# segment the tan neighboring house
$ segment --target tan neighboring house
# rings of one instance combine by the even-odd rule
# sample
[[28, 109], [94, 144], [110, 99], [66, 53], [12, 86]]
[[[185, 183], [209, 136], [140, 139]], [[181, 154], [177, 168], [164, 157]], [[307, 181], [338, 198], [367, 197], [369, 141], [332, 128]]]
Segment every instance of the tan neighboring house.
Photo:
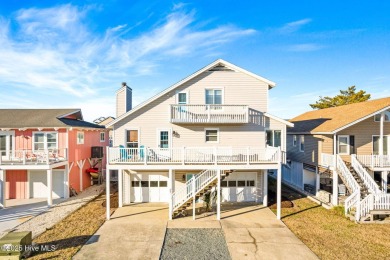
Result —
[[[361, 208], [359, 218], [364, 218], [371, 210], [375, 210], [373, 201], [367, 204], [367, 201], [374, 198], [382, 201], [381, 207], [390, 207], [390, 194], [387, 194], [390, 168], [390, 97], [365, 102], [307, 112], [290, 120], [295, 126], [288, 129], [287, 138], [287, 158], [288, 164], [283, 169], [283, 180], [291, 185], [313, 193], [319, 196], [323, 196], [322, 190], [329, 191], [332, 195], [329, 200], [333, 205], [338, 205], [340, 196], [345, 200], [346, 212], [351, 209]], [[378, 198], [371, 194], [383, 194]], [[328, 177], [324, 172], [331, 173]], [[358, 205], [361, 200], [363, 205]]]
[[[217, 203], [217, 219], [220, 215], [220, 202], [255, 202], [267, 205], [267, 170], [280, 170], [286, 146], [286, 128], [293, 124], [268, 113], [269, 91], [275, 87], [275, 83], [223, 60], [219, 59], [196, 72], [133, 108], [127, 103], [131, 101], [132, 90], [125, 84], [117, 92], [117, 118], [106, 126], [113, 127], [113, 147], [108, 149], [108, 159], [107, 170], [118, 170], [119, 192], [119, 207], [132, 203], [147, 202], [164, 202], [169, 204], [169, 217], [171, 218], [187, 210], [190, 205], [201, 198], [203, 194], [214, 188], [220, 198]], [[278, 210], [277, 217], [280, 219], [281, 178], [278, 178]]]

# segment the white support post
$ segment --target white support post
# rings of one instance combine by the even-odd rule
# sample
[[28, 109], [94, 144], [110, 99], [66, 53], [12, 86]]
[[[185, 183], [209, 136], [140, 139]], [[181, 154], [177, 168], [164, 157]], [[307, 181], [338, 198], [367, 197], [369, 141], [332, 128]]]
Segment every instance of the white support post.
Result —
[[332, 198], [332, 202], [333, 206], [337, 206], [338, 204], [338, 182], [337, 163], [337, 137], [335, 133], [333, 136], [333, 152], [334, 160], [333, 179], [333, 183]]
[[118, 205], [120, 208], [123, 207], [123, 171], [124, 170], [120, 169], [118, 171]]
[[263, 206], [267, 207], [268, 203], [268, 174], [267, 170], [263, 170], [263, 177], [264, 181], [263, 179], [264, 184], [263, 191]]
[[64, 196], [66, 200], [67, 199], [69, 198], [70, 187], [69, 189], [69, 166], [67, 163], [65, 166], [65, 177], [64, 175], [65, 181], [64, 179], [65, 185], [64, 184], [65, 188], [65, 192]]
[[48, 195], [47, 201], [48, 203], [48, 207], [51, 207], [53, 203], [52, 198], [53, 185], [52, 178], [52, 173], [53, 173], [52, 169], [48, 169], [50, 170], [47, 170], [47, 179]]
[[247, 165], [251, 164], [250, 163], [250, 149], [248, 146], [246, 150], [247, 154], [247, 159], [246, 157], [247, 161]]
[[[6, 208], [6, 170], [0, 170], [1, 187], [1, 204], [2, 208]], [[1, 155], [0, 157], [1, 159]]]
[[130, 205], [131, 203], [131, 199], [132, 183], [132, 174], [130, 170], [128, 173], [129, 177], [128, 178], [129, 183], [128, 188], [129, 186], [129, 193], [128, 191], [129, 196], [128, 201]]
[[174, 177], [173, 170], [171, 169], [169, 169], [168, 180], [168, 188], [170, 196], [169, 197], [169, 220], [172, 220], [173, 210], [173, 198], [172, 196], [174, 192], [173, 189], [173, 181]]
[[333, 187], [332, 198], [332, 202], [333, 206], [337, 206], [338, 204], [338, 174], [336, 169], [334, 169], [333, 172]]
[[106, 219], [109, 220], [110, 220], [110, 171], [109, 164], [107, 164], [106, 169]]
[[387, 171], [383, 171], [382, 174], [382, 189], [384, 193], [387, 193], [387, 184], [388, 186], [387, 179], [388, 173]]
[[383, 154], [383, 147], [384, 149], [383, 145], [384, 131], [384, 126], [385, 112], [382, 112], [380, 115], [380, 130], [379, 147], [379, 155], [382, 156]]
[[221, 183], [221, 170], [216, 170], [218, 171], [217, 180], [218, 181], [217, 184], [217, 220], [220, 220], [221, 212], [221, 185], [220, 187]]
[[195, 180], [195, 176], [193, 176], [192, 186], [193, 196], [193, 220], [197, 219], [196, 218], [195, 213], [196, 215], [196, 188], [195, 184], [196, 184]]
[[319, 169], [316, 165], [316, 196], [318, 196], [318, 192], [320, 191], [320, 174]]
[[280, 220], [281, 218], [281, 184], [282, 176], [281, 167], [281, 163], [278, 164], [277, 175], [277, 219]]

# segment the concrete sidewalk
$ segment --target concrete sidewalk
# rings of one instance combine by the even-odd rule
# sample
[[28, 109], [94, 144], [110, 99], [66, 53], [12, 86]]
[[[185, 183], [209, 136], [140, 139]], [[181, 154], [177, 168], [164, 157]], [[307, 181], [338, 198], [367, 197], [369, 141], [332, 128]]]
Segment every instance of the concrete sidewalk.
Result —
[[159, 259], [160, 254], [165, 235], [168, 217], [168, 205], [159, 203], [147, 203], [143, 204], [136, 204], [119, 208], [114, 213], [110, 221], [105, 222], [102, 226], [88, 242], [81, 249], [73, 258], [82, 260], [89, 259]]

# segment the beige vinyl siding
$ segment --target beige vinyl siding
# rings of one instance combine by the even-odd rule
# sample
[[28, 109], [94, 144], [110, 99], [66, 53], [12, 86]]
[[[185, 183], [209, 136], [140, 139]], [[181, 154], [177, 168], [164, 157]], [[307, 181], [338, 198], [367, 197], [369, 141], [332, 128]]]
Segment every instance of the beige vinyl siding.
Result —
[[[282, 135], [284, 139], [285, 133], [285, 125], [265, 117], [261, 113], [267, 111], [268, 85], [245, 74], [240, 72], [236, 72], [216, 71], [217, 72], [205, 72], [184, 85], [159, 98], [114, 125], [114, 146], [125, 145], [125, 133], [126, 129], [137, 128], [140, 130], [139, 137], [139, 144], [151, 147], [157, 147], [157, 128], [167, 128], [176, 133], [172, 136], [172, 147], [197, 146], [256, 147], [265, 147], [265, 129], [272, 128], [283, 130]], [[170, 105], [176, 103], [176, 93], [181, 90], [189, 92], [189, 104], [205, 104], [205, 88], [223, 88], [224, 104], [239, 104], [248, 105], [252, 110], [249, 124], [236, 124], [232, 125], [216, 124], [192, 125], [172, 124], [169, 122], [170, 118]], [[219, 143], [206, 143], [204, 128], [219, 128]]]
[[[373, 151], [372, 138], [373, 135], [380, 135], [380, 123], [374, 121], [374, 117], [371, 117], [348, 128], [338, 133], [338, 135], [355, 135], [355, 150], [357, 154], [366, 155], [371, 155]], [[390, 135], [390, 122], [384, 122], [384, 135]]]

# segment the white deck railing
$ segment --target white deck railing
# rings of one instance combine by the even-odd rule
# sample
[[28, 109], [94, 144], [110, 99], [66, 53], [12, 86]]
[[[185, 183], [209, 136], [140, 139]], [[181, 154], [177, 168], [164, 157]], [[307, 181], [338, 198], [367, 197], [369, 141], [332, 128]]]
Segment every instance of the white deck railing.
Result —
[[336, 167], [337, 171], [342, 178], [345, 183], [351, 190], [351, 195], [347, 197], [346, 201], [345, 202], [345, 213], [347, 214], [353, 206], [356, 206], [356, 211], [358, 215], [360, 212], [360, 204], [361, 194], [360, 192], [361, 190], [359, 185], [340, 156], [341, 155], [337, 155], [336, 158], [337, 162]]
[[176, 191], [172, 194], [172, 199], [173, 211], [175, 211], [176, 210], [191, 198], [200, 191], [202, 190], [209, 184], [217, 178], [218, 171], [216, 170], [205, 170], [199, 174], [193, 175], [195, 176], [188, 181], [187, 181], [185, 185]]
[[390, 167], [390, 155], [357, 155], [357, 159], [366, 167], [375, 168]]
[[361, 217], [365, 217], [366, 215], [370, 213], [371, 210], [390, 210], [390, 194], [369, 194], [365, 199], [361, 201], [360, 214]]
[[263, 148], [236, 148], [214, 147], [193, 147], [171, 148], [151, 148], [147, 147], [137, 148], [125, 148], [115, 147], [108, 149], [108, 163], [113, 164], [184, 164], [182, 165], [191, 164], [246, 164], [277, 163], [281, 162], [281, 152], [280, 148], [271, 147]]
[[378, 186], [371, 176], [364, 168], [357, 159], [356, 156], [357, 155], [351, 155], [351, 162], [352, 166], [357, 173], [358, 173], [359, 177], [363, 180], [364, 184], [368, 189], [370, 193], [382, 193]]
[[333, 154], [321, 153], [321, 161], [320, 165], [324, 166], [325, 167], [334, 167], [334, 156]]
[[20, 150], [13, 150], [9, 152], [7, 156], [0, 156], [0, 165], [18, 165], [23, 164], [21, 165], [32, 164], [49, 164], [68, 160], [67, 159], [67, 148], [59, 148], [61, 149], [37, 150], [26, 149]]
[[180, 105], [176, 104], [171, 106], [170, 113], [170, 121], [173, 123], [249, 123], [249, 109], [247, 105]]

